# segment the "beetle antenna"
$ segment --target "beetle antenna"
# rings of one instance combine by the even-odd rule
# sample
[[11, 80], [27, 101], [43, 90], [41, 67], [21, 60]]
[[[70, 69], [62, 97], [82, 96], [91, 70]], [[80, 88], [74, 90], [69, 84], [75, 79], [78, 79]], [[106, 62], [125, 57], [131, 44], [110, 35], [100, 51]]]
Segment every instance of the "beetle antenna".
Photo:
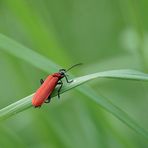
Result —
[[77, 66], [82, 65], [82, 63], [77, 63], [79, 64], [76, 64], [67, 69], [66, 72]]

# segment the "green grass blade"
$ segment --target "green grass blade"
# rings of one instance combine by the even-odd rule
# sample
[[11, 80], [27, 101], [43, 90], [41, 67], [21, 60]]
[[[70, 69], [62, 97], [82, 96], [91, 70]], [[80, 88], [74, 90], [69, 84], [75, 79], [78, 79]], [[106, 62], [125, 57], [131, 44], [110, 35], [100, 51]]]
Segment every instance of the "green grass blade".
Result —
[[87, 75], [85, 76], [79, 77], [74, 79], [72, 84], [71, 82], [70, 84], [62, 87], [64, 88], [60, 91], [64, 92], [64, 90], [67, 90], [67, 86], [69, 90], [70, 89], [77, 86], [82, 84], [90, 80], [92, 80], [96, 78], [107, 78], [122, 79], [131, 80], [144, 81], [148, 81], [148, 74], [146, 74], [133, 70], [126, 70], [122, 69], [124, 70], [113, 70], [101, 72], [96, 73]]
[[[49, 65], [50, 67], [50, 72], [55, 71], [60, 67], [48, 59], [24, 46], [1, 34], [0, 35], [0, 49], [19, 58], [24, 60], [33, 65], [47, 72], [49, 72]], [[141, 127], [134, 121], [126, 113], [102, 96], [100, 96], [90, 88], [86, 87], [78, 87], [77, 89], [82, 93], [89, 97], [90, 98], [98, 104], [107, 110], [114, 115], [119, 119], [125, 123], [130, 127], [140, 134], [141, 134], [148, 138], [148, 132]], [[96, 78], [110, 78], [123, 79], [138, 80], [147, 81], [148, 79], [148, 75], [134, 70], [113, 70], [109, 71], [101, 72], [93, 74], [73, 79], [75, 80], [70, 84], [64, 84], [63, 89], [62, 87], [61, 93], [62, 93], [91, 80], [95, 79]], [[2, 120], [11, 117], [11, 116], [28, 108], [31, 107], [31, 103], [32, 95], [29, 96], [18, 101], [0, 110], [0, 120]], [[56, 96], [57, 94], [57, 88], [56, 88], [52, 95], [52, 97]]]
[[54, 63], [45, 57], [30, 49], [15, 41], [9, 38], [2, 34], [0, 34], [0, 50], [1, 50], [10, 54], [27, 62], [30, 64], [34, 65], [36, 67], [45, 71], [49, 72], [49, 68], [50, 68], [50, 72], [58, 71], [56, 70], [59, 69], [59, 66]]
[[[96, 78], [103, 78], [101, 77], [108, 78], [112, 78], [117, 79], [119, 78], [124, 79], [137, 80], [148, 81], [148, 75], [143, 73], [132, 70], [114, 70], [110, 71], [100, 72], [84, 76], [75, 78], [72, 83], [64, 83], [64, 84], [60, 92], [61, 93], [63, 93], [71, 89]], [[33, 94], [29, 96], [14, 103], [10, 105], [5, 108], [0, 110], [0, 119], [6, 118], [15, 114], [18, 112], [19, 112], [30, 107], [31, 107], [31, 101]], [[51, 98], [57, 96], [58, 91], [58, 87], [57, 87], [52, 94]], [[85, 93], [85, 90], [84, 88], [83, 93], [87, 94], [86, 93], [87, 92], [89, 91], [87, 90]], [[88, 94], [92, 94], [92, 91], [91, 93]], [[111, 109], [110, 111], [112, 111]], [[105, 109], [105, 106], [104, 107]]]
[[89, 86], [83, 86], [85, 87], [80, 87], [81, 92], [84, 92], [87, 97], [91, 97], [93, 101], [97, 103], [98, 105], [102, 107], [106, 110], [111, 113], [115, 116], [121, 121], [124, 123], [139, 134], [143, 135], [144, 137], [148, 138], [148, 131], [140, 126], [137, 122], [133, 119], [124, 111], [112, 103], [110, 100], [103, 96], [98, 94], [92, 90]]

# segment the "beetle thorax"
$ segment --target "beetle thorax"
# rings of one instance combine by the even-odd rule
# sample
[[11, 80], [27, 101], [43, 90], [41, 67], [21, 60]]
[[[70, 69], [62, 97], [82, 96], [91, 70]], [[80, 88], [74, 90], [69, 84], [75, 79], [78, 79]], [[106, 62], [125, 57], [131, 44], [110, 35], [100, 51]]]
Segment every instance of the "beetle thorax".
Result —
[[64, 77], [59, 73], [55, 73], [51, 75], [54, 77], [58, 77], [60, 79]]

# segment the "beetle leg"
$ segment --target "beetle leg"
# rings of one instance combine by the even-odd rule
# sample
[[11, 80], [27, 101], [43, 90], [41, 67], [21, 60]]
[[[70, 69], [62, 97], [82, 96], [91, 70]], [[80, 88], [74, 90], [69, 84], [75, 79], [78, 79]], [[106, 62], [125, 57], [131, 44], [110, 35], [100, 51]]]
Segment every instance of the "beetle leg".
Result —
[[64, 76], [65, 78], [67, 83], [70, 83], [74, 81], [72, 80], [68, 80], [67, 76], [65, 74]]
[[43, 81], [45, 80], [41, 79], [40, 80], [41, 85], [45, 82]]
[[35, 108], [40, 108], [42, 106], [35, 106]]
[[58, 90], [58, 99], [60, 99], [60, 91], [63, 85], [63, 83], [60, 79], [60, 82], [56, 83], [60, 85], [60, 86]]
[[51, 97], [50, 96], [43, 102], [46, 103], [50, 103]]

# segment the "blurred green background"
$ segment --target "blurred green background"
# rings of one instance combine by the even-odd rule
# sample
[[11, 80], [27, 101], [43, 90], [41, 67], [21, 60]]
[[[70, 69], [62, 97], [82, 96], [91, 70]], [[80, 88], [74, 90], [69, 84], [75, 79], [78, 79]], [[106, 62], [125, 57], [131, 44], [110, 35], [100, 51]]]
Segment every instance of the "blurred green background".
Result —
[[[148, 20], [147, 16], [148, 10], [148, 1], [144, 0], [84, 0], [0, 0], [0, 32], [28, 47], [51, 60], [55, 63], [65, 68], [79, 62], [85, 63], [84, 65], [72, 71], [75, 76], [79, 76], [105, 70], [129, 68], [136, 69], [144, 72], [148, 72], [148, 36], [147, 32], [148, 28]], [[114, 148], [147, 148], [148, 144], [147, 140], [133, 131], [105, 110], [97, 105], [84, 95], [73, 90], [62, 95], [59, 101], [56, 97], [49, 105], [43, 105], [41, 109], [36, 109], [32, 108], [16, 115], [1, 123], [0, 130], [0, 148], [6, 148], [20, 147], [23, 148]], [[40, 78], [44, 78], [49, 74], [36, 68], [32, 65], [7, 53], [0, 50], [0, 75], [1, 79], [0, 92], [0, 107], [2, 108], [32, 93], [40, 86], [39, 82]], [[102, 94], [133, 117], [138, 123], [146, 129], [148, 128], [147, 107], [148, 102], [147, 83], [118, 80], [112, 80], [101, 79], [89, 83], [94, 90]]]

